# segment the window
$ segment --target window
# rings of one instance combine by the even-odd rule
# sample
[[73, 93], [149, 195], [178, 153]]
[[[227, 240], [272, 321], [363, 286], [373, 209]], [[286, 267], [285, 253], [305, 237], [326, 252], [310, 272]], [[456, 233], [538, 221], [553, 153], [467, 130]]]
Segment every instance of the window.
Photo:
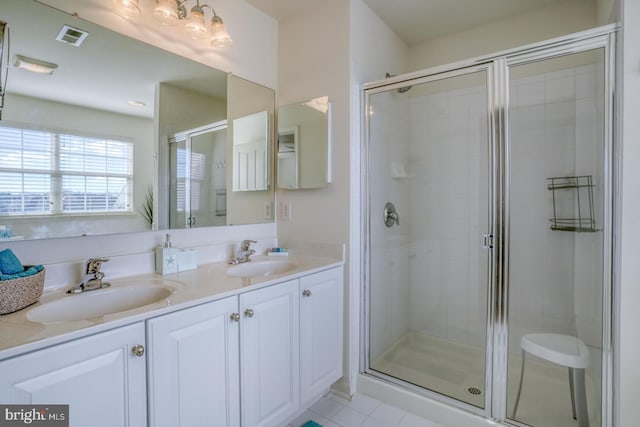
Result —
[[[204, 185], [205, 176], [206, 158], [205, 154], [191, 151], [191, 163], [187, 166], [187, 156], [188, 150], [179, 144], [175, 144], [175, 170], [176, 176], [176, 201], [175, 205], [177, 212], [185, 212], [186, 208], [186, 202], [187, 182], [189, 185], [190, 198], [189, 209], [192, 211], [197, 211], [201, 209], [201, 190]], [[189, 177], [187, 171], [189, 168], [191, 172]]]
[[119, 213], [132, 212], [133, 172], [133, 143], [102, 138], [97, 138], [60, 133], [0, 126], [0, 215], [47, 215], [85, 213]]

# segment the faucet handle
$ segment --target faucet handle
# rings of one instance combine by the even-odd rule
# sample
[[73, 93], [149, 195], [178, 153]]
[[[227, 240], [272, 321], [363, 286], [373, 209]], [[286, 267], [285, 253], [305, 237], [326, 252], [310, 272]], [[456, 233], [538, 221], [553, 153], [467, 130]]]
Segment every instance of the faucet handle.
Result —
[[110, 260], [107, 258], [92, 258], [88, 260], [86, 269], [86, 273], [89, 274], [94, 274], [100, 272], [101, 266], [103, 262], [107, 262]]
[[243, 240], [241, 244], [241, 250], [244, 251], [248, 251], [250, 247], [251, 243], [257, 243], [257, 241], [253, 240]]

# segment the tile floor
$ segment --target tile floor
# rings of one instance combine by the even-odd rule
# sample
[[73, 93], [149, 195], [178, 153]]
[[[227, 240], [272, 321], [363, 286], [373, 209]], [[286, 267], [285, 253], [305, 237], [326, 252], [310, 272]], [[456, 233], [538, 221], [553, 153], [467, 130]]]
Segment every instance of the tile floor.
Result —
[[299, 427], [309, 420], [319, 423], [324, 427], [444, 427], [444, 426], [414, 415], [398, 408], [361, 394], [356, 394], [350, 401], [332, 393], [328, 393], [317, 402], [308, 410], [290, 423], [286, 427]]

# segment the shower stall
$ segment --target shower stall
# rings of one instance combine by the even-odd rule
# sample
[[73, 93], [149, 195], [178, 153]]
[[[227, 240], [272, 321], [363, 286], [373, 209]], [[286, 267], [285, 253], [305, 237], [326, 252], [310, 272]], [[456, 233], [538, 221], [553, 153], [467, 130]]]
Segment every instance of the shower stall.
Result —
[[364, 199], [363, 373], [372, 377], [495, 420], [521, 426], [609, 426], [611, 421], [612, 257], [614, 150], [612, 132], [613, 69], [615, 27], [603, 28], [489, 57], [370, 83], [364, 87], [365, 115], [363, 186]]

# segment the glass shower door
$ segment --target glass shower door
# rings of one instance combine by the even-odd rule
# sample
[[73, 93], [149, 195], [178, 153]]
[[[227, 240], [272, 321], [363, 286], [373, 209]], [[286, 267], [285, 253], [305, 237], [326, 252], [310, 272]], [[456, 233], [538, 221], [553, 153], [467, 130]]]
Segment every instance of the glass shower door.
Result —
[[487, 377], [487, 329], [490, 252], [491, 148], [489, 140], [487, 97], [487, 68], [477, 68], [411, 81], [411, 86], [396, 85], [376, 89], [367, 94], [368, 108], [368, 210], [370, 239], [368, 247], [369, 327], [368, 334], [368, 372], [419, 390], [426, 389], [484, 409]]
[[179, 134], [169, 139], [170, 155], [170, 211], [169, 216], [170, 228], [187, 228], [226, 225], [226, 123], [198, 129]]
[[581, 427], [601, 425], [603, 335], [604, 255], [607, 225], [604, 202], [608, 190], [606, 160], [605, 51], [601, 48], [541, 60], [511, 61], [509, 69], [509, 198], [508, 341], [507, 418], [532, 426]]

